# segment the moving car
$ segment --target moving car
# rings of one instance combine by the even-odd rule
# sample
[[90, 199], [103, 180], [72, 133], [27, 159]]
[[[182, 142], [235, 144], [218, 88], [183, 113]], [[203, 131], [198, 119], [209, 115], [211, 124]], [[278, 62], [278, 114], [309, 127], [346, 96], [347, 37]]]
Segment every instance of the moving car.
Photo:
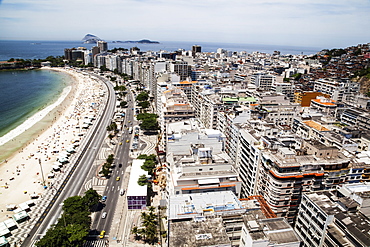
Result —
[[106, 201], [107, 197], [108, 196], [103, 196], [101, 201], [104, 202]]
[[103, 212], [102, 217], [102, 219], [105, 219], [107, 214], [107, 212]]
[[101, 230], [99, 237], [100, 239], [104, 238], [105, 234], [105, 233], [104, 229], [102, 232]]
[[119, 181], [120, 179], [119, 175], [117, 178], [116, 176], [116, 181]]
[[126, 140], [126, 143], [129, 143], [129, 140]]

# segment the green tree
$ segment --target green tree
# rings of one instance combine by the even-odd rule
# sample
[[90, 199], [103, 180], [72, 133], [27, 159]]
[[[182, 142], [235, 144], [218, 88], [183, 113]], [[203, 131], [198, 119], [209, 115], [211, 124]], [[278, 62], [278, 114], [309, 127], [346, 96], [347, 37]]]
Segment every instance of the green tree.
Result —
[[155, 114], [145, 113], [141, 113], [137, 115], [137, 119], [141, 121], [140, 126], [142, 129], [147, 130], [157, 130], [159, 129], [159, 125], [157, 120], [158, 116]]
[[72, 196], [74, 197], [70, 197], [65, 200], [62, 208], [67, 214], [71, 214], [72, 215], [78, 213], [78, 212], [87, 211], [88, 209], [87, 205], [84, 202], [81, 196]]
[[150, 160], [146, 160], [142, 166], [141, 167], [143, 170], [148, 171], [149, 174], [152, 175], [153, 175], [153, 171], [155, 167], [156, 169], [156, 163], [154, 161]]
[[140, 229], [138, 229], [138, 234], [145, 239], [145, 241], [151, 244], [157, 243], [158, 237], [157, 238], [158, 231], [157, 227], [158, 223], [157, 218], [158, 217], [154, 212], [154, 207], [149, 207], [149, 212], [142, 212], [141, 215], [142, 224], [144, 227]]
[[142, 107], [144, 109], [148, 108], [150, 104], [148, 101], [142, 101], [144, 102], [139, 102], [138, 105]]
[[112, 164], [114, 161], [114, 156], [115, 155], [111, 154], [107, 156], [109, 157], [106, 159], [106, 160], [108, 164]]
[[136, 240], [139, 239], [139, 235], [138, 232], [139, 234], [138, 227], [136, 226], [134, 226], [131, 231], [131, 233], [135, 235], [135, 238]]
[[148, 179], [145, 174], [143, 175], [141, 175], [138, 180], [138, 184], [141, 186], [149, 185], [150, 183], [148, 180]]
[[90, 209], [91, 212], [92, 207], [98, 204], [101, 199], [101, 197], [96, 191], [91, 188], [90, 189], [86, 191], [84, 196], [83, 198], [84, 204], [85, 202]]
[[147, 101], [149, 98], [149, 96], [147, 92], [141, 92], [141, 93], [137, 95], [136, 100], [139, 101]]
[[127, 102], [125, 101], [121, 101], [120, 103], [120, 107], [124, 108], [125, 107], [127, 106]]
[[100, 69], [101, 72], [108, 71], [110, 70], [105, 67], [107, 66], [101, 66]]
[[113, 122], [109, 125], [108, 125], [106, 129], [108, 130], [106, 131], [117, 131], [118, 127], [116, 123], [114, 122]]
[[146, 130], [157, 130], [159, 129], [159, 125], [156, 119], [146, 119], [142, 121], [140, 125], [139, 123], [140, 128]]
[[46, 233], [35, 245], [38, 247], [46, 247], [65, 246], [71, 246], [68, 241], [68, 234], [66, 229], [64, 228], [57, 228], [53, 225], [52, 227], [48, 229]]
[[98, 173], [101, 174], [105, 177], [107, 178], [108, 176], [109, 178], [110, 170], [103, 166], [101, 171]]
[[144, 154], [140, 154], [137, 158], [138, 159], [142, 159], [155, 161], [156, 163], [157, 159], [157, 156], [154, 154], [148, 155]]
[[66, 230], [69, 237], [68, 238], [69, 243], [73, 244], [73, 246], [83, 246], [84, 240], [84, 238], [88, 235], [88, 231], [81, 225], [77, 224], [72, 224], [67, 226], [66, 225]]

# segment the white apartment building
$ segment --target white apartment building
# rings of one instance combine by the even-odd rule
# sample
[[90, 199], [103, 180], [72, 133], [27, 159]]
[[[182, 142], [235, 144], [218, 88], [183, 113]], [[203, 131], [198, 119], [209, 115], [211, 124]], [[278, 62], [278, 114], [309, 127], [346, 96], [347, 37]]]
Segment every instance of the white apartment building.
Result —
[[342, 79], [338, 80], [328, 79], [320, 79], [314, 82], [314, 91], [329, 94], [332, 99], [338, 102], [342, 102], [344, 101], [349, 102], [353, 102], [354, 99], [359, 92], [359, 83], [350, 81], [349, 79]]
[[164, 225], [169, 226], [168, 230], [169, 234], [169, 246], [186, 246], [190, 247], [207, 246], [229, 247], [233, 246], [250, 247], [299, 247], [301, 241], [293, 229], [284, 218], [279, 218], [270, 214], [270, 210], [261, 197], [256, 197], [239, 200], [231, 191], [224, 191], [222, 192], [213, 192], [185, 195], [174, 195], [170, 196], [167, 214], [169, 222]]
[[171, 72], [175, 73], [180, 76], [180, 80], [183, 81], [189, 79], [187, 78], [191, 76], [191, 66], [188, 65], [188, 62], [178, 60], [170, 63], [170, 68], [169, 66], [170, 72]]
[[251, 76], [251, 82], [253, 85], [254, 83], [257, 88], [257, 90], [268, 91], [270, 91], [275, 83], [276, 79], [277, 78], [273, 75], [262, 73], [256, 73]]
[[241, 182], [232, 162], [228, 156], [223, 150], [224, 141], [220, 131], [212, 130], [198, 130], [194, 121], [171, 123], [167, 125], [167, 161], [169, 169], [167, 176], [167, 191], [169, 195], [175, 194], [188, 194], [215, 191], [231, 191], [239, 197], [240, 193]]
[[260, 160], [261, 154], [260, 143], [260, 139], [254, 135], [250, 131], [245, 128], [241, 128], [240, 131], [237, 166], [238, 166], [239, 170], [239, 174], [242, 182], [242, 186], [241, 193], [243, 197], [249, 197], [247, 196], [257, 195], [257, 183], [260, 170]]
[[[337, 197], [334, 191], [318, 191], [316, 192], [304, 193], [301, 202], [295, 227], [296, 232], [303, 242], [303, 247], [310, 247], [333, 246], [343, 247], [370, 246], [370, 222], [367, 214], [363, 214], [359, 208], [360, 204], [354, 200], [348, 197]], [[369, 190], [364, 192], [361, 187], [361, 192], [356, 195], [360, 198], [362, 193], [363, 198], [368, 198]]]
[[[293, 222], [296, 216], [300, 200], [303, 192], [315, 191], [325, 189], [333, 189], [339, 184], [346, 183], [350, 168], [352, 166], [350, 157], [349, 159], [335, 147], [326, 146], [316, 141], [312, 141], [300, 143], [299, 139], [294, 142], [283, 142], [277, 139], [263, 137], [263, 142], [266, 147], [262, 153], [261, 159], [262, 163], [258, 181], [259, 194], [263, 195], [273, 211], [280, 217], [286, 217], [289, 222]], [[296, 148], [288, 148], [291, 146]]]
[[294, 97], [295, 88], [294, 84], [290, 83], [276, 82], [272, 85], [271, 90], [274, 92], [282, 94], [287, 96], [290, 100], [291, 101], [293, 101]]

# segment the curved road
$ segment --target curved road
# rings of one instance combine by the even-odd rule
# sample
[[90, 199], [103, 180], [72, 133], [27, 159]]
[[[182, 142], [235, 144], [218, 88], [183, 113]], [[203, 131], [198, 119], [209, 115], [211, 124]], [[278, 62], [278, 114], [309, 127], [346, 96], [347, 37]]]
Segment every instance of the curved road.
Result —
[[113, 116], [115, 110], [116, 98], [112, 84], [104, 78], [97, 75], [91, 74], [91, 75], [104, 82], [108, 89], [108, 100], [100, 118], [98, 118], [94, 126], [95, 129], [89, 131], [87, 144], [79, 154], [78, 152], [79, 157], [74, 164], [66, 179], [59, 188], [54, 197], [34, 227], [29, 234], [29, 237], [24, 240], [22, 244], [24, 247], [29, 246], [45, 234], [50, 225], [55, 224], [62, 212], [62, 202], [69, 197], [78, 195], [80, 190], [83, 186], [86, 177], [93, 165], [97, 154], [103, 141], [106, 137], [106, 126], [108, 126]]

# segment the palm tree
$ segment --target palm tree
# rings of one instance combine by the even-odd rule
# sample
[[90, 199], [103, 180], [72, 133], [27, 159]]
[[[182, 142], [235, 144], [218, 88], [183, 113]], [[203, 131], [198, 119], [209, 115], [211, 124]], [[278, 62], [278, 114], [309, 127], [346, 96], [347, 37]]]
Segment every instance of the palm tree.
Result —
[[139, 237], [138, 233], [139, 233], [138, 227], [136, 226], [134, 226], [131, 231], [131, 233], [135, 235], [135, 239], [138, 239]]

